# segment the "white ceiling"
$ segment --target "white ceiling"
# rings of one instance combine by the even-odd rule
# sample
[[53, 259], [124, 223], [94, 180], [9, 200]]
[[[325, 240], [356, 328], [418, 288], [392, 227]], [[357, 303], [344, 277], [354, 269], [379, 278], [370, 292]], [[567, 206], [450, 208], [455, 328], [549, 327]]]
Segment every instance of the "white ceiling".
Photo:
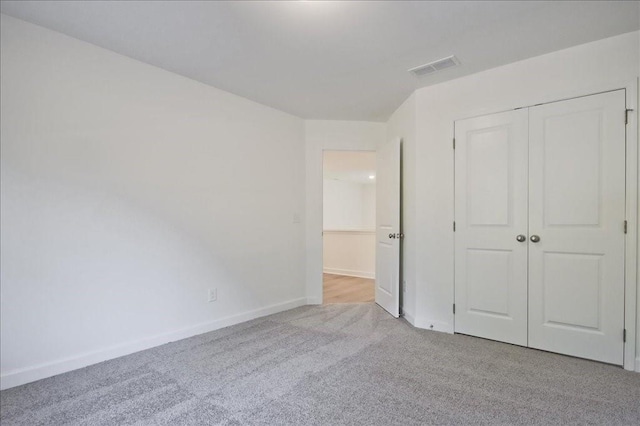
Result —
[[[415, 89], [545, 53], [636, 30], [640, 27], [640, 1], [526, 1], [373, 2], [258, 1], [250, 2], [164, 1], [1, 1], [1, 12], [60, 32], [304, 118], [385, 121], [407, 96]], [[457, 56], [463, 65], [419, 79], [408, 73], [407, 69], [453, 54]]]
[[[376, 152], [364, 151], [324, 151], [323, 156], [323, 177], [327, 179], [332, 179], [357, 183], [366, 184], [371, 184], [375, 183], [376, 160]], [[370, 179], [369, 176], [374, 176], [374, 179]]]

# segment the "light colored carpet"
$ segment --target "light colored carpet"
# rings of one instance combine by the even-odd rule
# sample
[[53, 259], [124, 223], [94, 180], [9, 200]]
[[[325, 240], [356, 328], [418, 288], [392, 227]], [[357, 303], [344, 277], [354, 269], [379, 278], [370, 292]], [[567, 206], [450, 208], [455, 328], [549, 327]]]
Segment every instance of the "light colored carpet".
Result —
[[0, 422], [3, 426], [52, 424], [103, 425], [137, 424], [144, 425], [344, 425], [557, 424], [640, 425], [640, 374], [625, 371], [617, 367], [460, 335], [451, 335], [415, 329], [402, 320], [395, 320], [373, 304], [304, 307], [180, 341], [5, 391], [0, 393]]

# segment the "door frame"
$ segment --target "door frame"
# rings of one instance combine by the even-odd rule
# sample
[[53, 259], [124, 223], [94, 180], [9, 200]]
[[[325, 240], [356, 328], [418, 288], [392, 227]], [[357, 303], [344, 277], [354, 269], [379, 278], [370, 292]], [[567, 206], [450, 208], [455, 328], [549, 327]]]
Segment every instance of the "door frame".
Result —
[[638, 268], [637, 250], [638, 224], [638, 84], [637, 79], [625, 86], [626, 109], [634, 110], [627, 115], [628, 121], [625, 129], [626, 133], [626, 205], [627, 227], [625, 254], [625, 318], [626, 340], [624, 350], [624, 369], [633, 370], [640, 372], [640, 354], [636, 353], [636, 339], [638, 327], [637, 320], [638, 299], [637, 266]]
[[322, 239], [323, 221], [322, 214], [323, 202], [322, 198], [323, 174], [323, 150], [364, 151], [376, 151], [378, 147], [386, 138], [386, 127], [380, 123], [358, 123], [337, 121], [309, 120], [304, 123], [304, 164], [299, 164], [304, 171], [304, 200], [302, 208], [304, 212], [301, 222], [304, 228], [304, 242], [299, 248], [305, 252], [305, 263], [303, 267], [306, 301], [310, 305], [317, 305], [322, 304], [322, 271], [323, 267], [322, 250]]
[[[320, 208], [319, 212], [320, 218], [320, 227], [319, 232], [321, 236], [320, 243], [320, 272], [319, 291], [315, 294], [319, 294], [318, 298], [311, 303], [308, 301], [309, 304], [324, 304], [323, 286], [324, 264], [324, 189], [324, 154], [326, 151], [349, 152], [371, 153], [372, 152], [377, 153], [377, 149], [361, 149], [339, 148], [322, 147], [320, 150], [320, 185], [321, 189], [320, 194]], [[376, 190], [376, 198], [377, 196], [377, 188]]]
[[[619, 84], [603, 86], [543, 99], [539, 102], [532, 102], [512, 108], [493, 111], [488, 111], [457, 117], [451, 125], [455, 136], [455, 121], [534, 106], [539, 104], [550, 103], [619, 90], [625, 90], [626, 109], [633, 110], [627, 115], [628, 121], [625, 127], [626, 139], [626, 163], [625, 180], [627, 233], [625, 237], [625, 271], [624, 327], [626, 331], [626, 339], [623, 350], [624, 354], [623, 369], [640, 372], [640, 353], [636, 353], [637, 332], [640, 327], [640, 319], [637, 315], [637, 309], [640, 304], [637, 278], [638, 274], [637, 244], [638, 240], [638, 201], [639, 197], [638, 168], [639, 161], [638, 138], [638, 79]], [[455, 304], [455, 235], [452, 235], [454, 249], [452, 298]], [[455, 152], [452, 152], [453, 160], [453, 188], [455, 188]], [[455, 191], [452, 202], [455, 221]], [[455, 334], [455, 314], [453, 320], [453, 329]], [[621, 114], [621, 121], [625, 118]]]

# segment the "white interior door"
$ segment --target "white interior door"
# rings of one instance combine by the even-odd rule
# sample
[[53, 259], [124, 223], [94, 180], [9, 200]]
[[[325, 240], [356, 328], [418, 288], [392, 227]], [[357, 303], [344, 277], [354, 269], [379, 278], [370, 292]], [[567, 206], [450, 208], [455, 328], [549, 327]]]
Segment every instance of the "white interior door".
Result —
[[376, 158], [376, 251], [375, 302], [395, 317], [399, 317], [400, 293], [399, 289], [400, 247], [400, 172], [400, 138], [388, 142], [378, 150]]
[[456, 121], [455, 127], [455, 331], [461, 333], [522, 345], [527, 343], [527, 109]]
[[625, 129], [624, 124], [625, 94], [623, 90], [552, 103], [530, 108], [529, 162], [530, 166], [529, 221], [529, 346], [540, 349], [617, 364], [623, 364], [624, 290], [625, 151]]

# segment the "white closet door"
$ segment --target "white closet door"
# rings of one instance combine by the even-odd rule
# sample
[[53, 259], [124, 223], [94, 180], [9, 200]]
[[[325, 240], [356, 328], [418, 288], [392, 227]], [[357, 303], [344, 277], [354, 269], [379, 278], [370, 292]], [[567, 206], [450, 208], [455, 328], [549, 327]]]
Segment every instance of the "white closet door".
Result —
[[530, 180], [529, 186], [529, 346], [541, 349], [616, 364], [623, 363], [624, 283], [625, 157], [624, 90], [569, 100], [530, 108], [529, 124], [530, 128], [529, 155]]
[[[456, 213], [455, 252], [455, 332], [462, 333], [522, 345], [527, 345], [527, 113], [526, 109], [502, 113], [459, 121], [455, 122], [455, 209]], [[521, 241], [516, 240], [519, 234]]]

